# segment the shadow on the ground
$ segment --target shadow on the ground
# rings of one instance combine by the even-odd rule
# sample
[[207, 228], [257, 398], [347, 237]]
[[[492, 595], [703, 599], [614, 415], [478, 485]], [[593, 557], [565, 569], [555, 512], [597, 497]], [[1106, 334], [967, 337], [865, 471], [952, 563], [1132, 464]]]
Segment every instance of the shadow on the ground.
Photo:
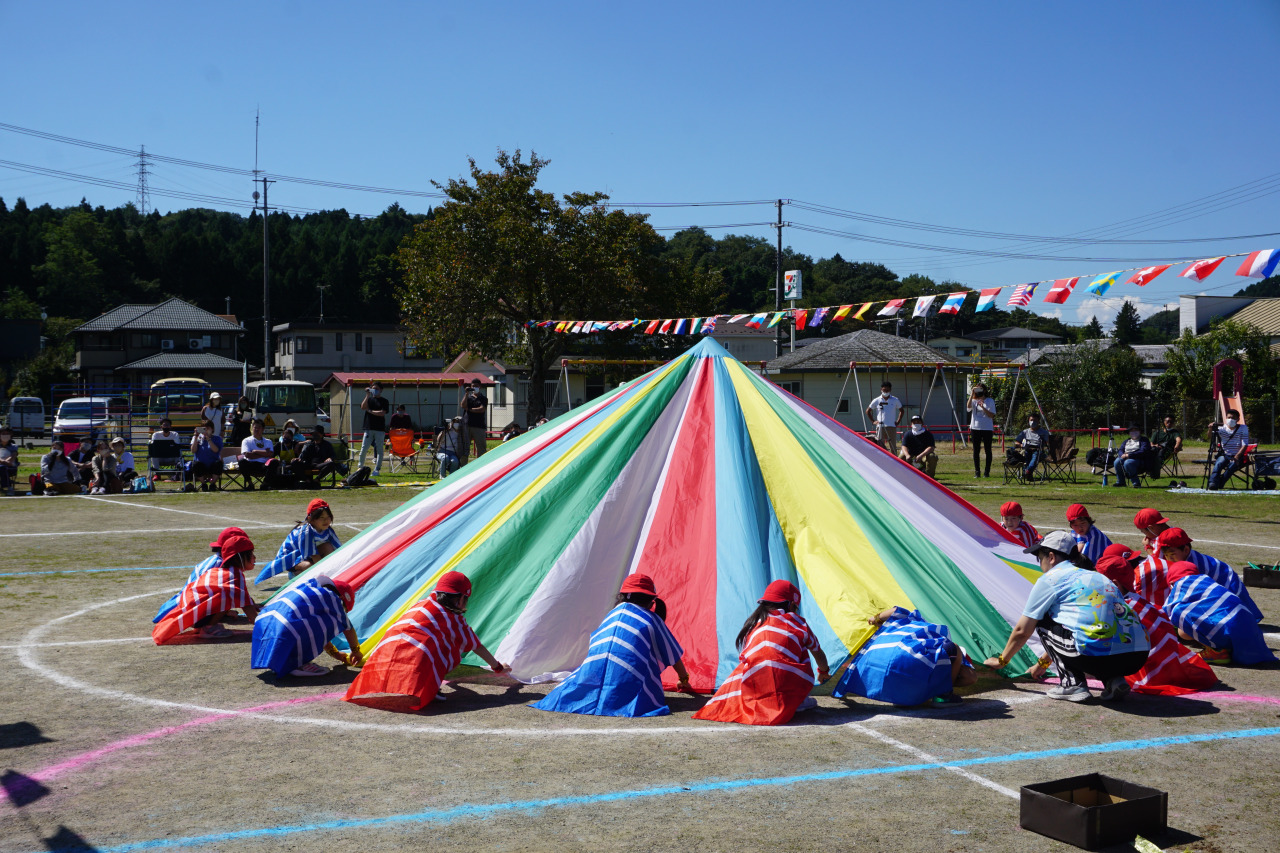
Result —
[[195, 631], [189, 631], [179, 634], [164, 644], [167, 645], [207, 645], [248, 643], [252, 642], [252, 631], [243, 631], [231, 629], [231, 636], [224, 638], [200, 638]]
[[28, 721], [15, 722], [17, 723], [0, 724], [0, 749], [18, 748], [40, 743], [52, 742], [52, 739], [45, 737], [39, 727]]
[[472, 690], [456, 682], [451, 682], [452, 691], [439, 693], [437, 699], [416, 713], [423, 716], [436, 717], [455, 713], [498, 708], [511, 705], [526, 704], [542, 698], [544, 694], [524, 691], [525, 684], [517, 683], [510, 684], [501, 694], [481, 693]]
[[0, 784], [12, 805], [19, 808], [24, 807], [40, 799], [51, 791], [36, 780], [15, 771], [8, 770], [0, 778]]
[[[1204, 837], [1173, 828], [1167, 828], [1164, 833], [1154, 835], [1148, 840], [1155, 844], [1162, 850], [1166, 848], [1178, 848], [1201, 841]], [[1143, 848], [1138, 847], [1136, 841], [1097, 848], [1098, 853], [1142, 853]]]
[[266, 684], [282, 689], [323, 686], [345, 686], [350, 684], [359, 672], [342, 665], [332, 666], [328, 673], [317, 676], [293, 676], [287, 674], [279, 678], [270, 670], [262, 670], [256, 673], [259, 680]]
[[55, 835], [42, 841], [48, 850], [60, 853], [91, 853], [100, 849], [89, 842], [77, 833], [65, 826], [60, 826], [58, 831]]
[[1186, 696], [1161, 696], [1137, 694], [1130, 694], [1124, 701], [1113, 703], [1098, 703], [1095, 697], [1094, 704], [1104, 704], [1114, 711], [1132, 716], [1168, 719], [1203, 716], [1221, 713], [1221, 709], [1211, 703]]

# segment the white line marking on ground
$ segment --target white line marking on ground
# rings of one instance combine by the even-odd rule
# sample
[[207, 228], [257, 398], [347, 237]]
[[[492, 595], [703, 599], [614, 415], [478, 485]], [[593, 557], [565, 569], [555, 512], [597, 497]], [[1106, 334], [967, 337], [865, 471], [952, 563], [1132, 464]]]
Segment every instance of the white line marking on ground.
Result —
[[238, 525], [254, 524], [256, 522], [215, 515], [211, 513], [207, 513], [156, 506], [151, 504], [137, 503], [84, 495], [80, 495], [80, 499], [107, 503], [119, 506], [126, 506], [132, 508], [143, 508], [175, 513], [194, 515], [204, 518], [208, 518], [234, 522]]
[[[945, 760], [859, 723], [846, 723], [846, 727], [856, 730], [874, 739], [908, 753], [924, 761], [931, 763], [941, 763], [945, 764]], [[961, 767], [945, 766], [944, 769], [1006, 796], [1016, 799], [1020, 798], [1020, 793]]]
[[[141, 637], [71, 641], [45, 642], [41, 643], [41, 648], [72, 646], [89, 646], [111, 644], [133, 643], [145, 641], [151, 642], [153, 639], [150, 635]], [[0, 650], [18, 650], [26, 647], [20, 644], [15, 645], [0, 645]]]
[[1205, 542], [1215, 544], [1233, 545], [1254, 548], [1258, 548], [1274, 550], [1280, 550], [1280, 546], [1268, 545], [1236, 541], [1228, 542], [1218, 540], [1200, 539], [1199, 538], [1194, 541]]
[[[210, 527], [165, 528], [151, 529], [101, 530], [77, 531], [20, 533], [0, 534], [0, 538], [83, 536], [121, 535], [129, 535], [143, 533], [176, 533], [210, 531], [222, 531], [224, 526]], [[297, 525], [292, 522], [288, 523], [246, 522], [241, 525], [245, 530], [262, 529], [291, 529]], [[343, 523], [339, 525], [360, 529], [376, 522], [360, 522], [358, 523]]]

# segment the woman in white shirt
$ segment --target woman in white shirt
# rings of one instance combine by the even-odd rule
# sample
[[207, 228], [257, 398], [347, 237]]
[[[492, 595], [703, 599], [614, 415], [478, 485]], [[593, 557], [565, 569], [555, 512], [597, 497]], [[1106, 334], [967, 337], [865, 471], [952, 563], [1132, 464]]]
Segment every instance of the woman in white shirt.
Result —
[[[970, 439], [973, 451], [974, 477], [990, 477], [995, 410], [995, 401], [990, 396], [985, 386], [979, 383], [974, 386], [971, 396], [966, 403], [966, 408], [970, 413]], [[980, 471], [980, 450], [985, 446], [985, 468]]]
[[201, 412], [201, 417], [209, 419], [212, 424], [212, 431], [214, 435], [222, 438], [224, 422], [224, 414], [222, 408], [222, 400], [219, 392], [215, 391], [209, 395], [208, 403]]

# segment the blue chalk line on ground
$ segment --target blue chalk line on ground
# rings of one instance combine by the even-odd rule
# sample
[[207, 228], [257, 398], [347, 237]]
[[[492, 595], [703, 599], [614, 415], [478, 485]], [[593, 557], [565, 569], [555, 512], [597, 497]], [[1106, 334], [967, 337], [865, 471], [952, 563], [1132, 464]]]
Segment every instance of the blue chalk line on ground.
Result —
[[183, 566], [139, 567], [97, 568], [89, 569], [57, 570], [0, 573], [0, 577], [30, 576], [39, 575], [85, 573], [154, 571], [163, 570], [192, 569], [190, 564]]
[[[1280, 727], [1271, 727], [1104, 743], [947, 761], [853, 769], [801, 775], [720, 781], [689, 785], [627, 790], [588, 795], [458, 806], [452, 808], [373, 818], [338, 820], [308, 824], [250, 829], [188, 837], [154, 839], [95, 849], [102, 853], [132, 853], [136, 851], [191, 847], [307, 833], [420, 823], [436, 823], [471, 817], [488, 817], [505, 813], [535, 811], [549, 808], [601, 804], [682, 794], [700, 794], [848, 779], [860, 777], [1009, 763], [1072, 756], [1118, 752], [1223, 740], [1280, 736]], [[71, 853], [84, 847], [55, 848], [51, 853]]]

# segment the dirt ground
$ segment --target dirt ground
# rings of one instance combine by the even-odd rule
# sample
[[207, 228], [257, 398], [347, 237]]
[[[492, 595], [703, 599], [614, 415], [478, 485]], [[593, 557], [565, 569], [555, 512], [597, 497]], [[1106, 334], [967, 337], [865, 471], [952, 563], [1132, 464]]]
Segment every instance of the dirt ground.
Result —
[[[715, 725], [689, 719], [702, 700], [671, 694], [672, 716], [654, 720], [623, 720], [548, 714], [525, 707], [548, 690], [472, 670], [459, 673], [444, 699], [420, 714], [398, 715], [349, 705], [335, 699], [353, 675], [341, 668], [322, 679], [280, 681], [248, 670], [248, 625], [231, 640], [156, 648], [149, 639], [150, 619], [223, 526], [238, 523], [269, 551], [281, 540], [311, 495], [306, 492], [0, 500], [0, 643], [7, 665], [0, 669], [0, 852], [50, 850], [391, 850], [436, 847], [467, 850], [674, 850], [1059, 851], [1073, 848], [1018, 828], [1018, 787], [1095, 770], [1168, 791], [1171, 834], [1151, 840], [1169, 850], [1250, 851], [1277, 849], [1280, 829], [1274, 780], [1280, 777], [1280, 670], [1221, 669], [1226, 689], [1177, 699], [1135, 696], [1119, 706], [1073, 705], [1043, 699], [1044, 686], [984, 676], [961, 705], [910, 710], [819, 695], [819, 707], [773, 730]], [[1082, 498], [1103, 529], [1132, 544], [1138, 539], [1130, 519], [1138, 507], [1154, 505], [1185, 526], [1207, 551], [1231, 562], [1278, 562], [1277, 501], [1269, 497], [1207, 497], [1078, 485], [1004, 489], [997, 480], [973, 480], [965, 458], [946, 455], [941, 477], [985, 512], [1016, 496], [1041, 531], [1060, 525], [1065, 505]], [[410, 489], [327, 493], [346, 538], [414, 494]], [[1280, 649], [1280, 590], [1257, 590], [1272, 646]]]

